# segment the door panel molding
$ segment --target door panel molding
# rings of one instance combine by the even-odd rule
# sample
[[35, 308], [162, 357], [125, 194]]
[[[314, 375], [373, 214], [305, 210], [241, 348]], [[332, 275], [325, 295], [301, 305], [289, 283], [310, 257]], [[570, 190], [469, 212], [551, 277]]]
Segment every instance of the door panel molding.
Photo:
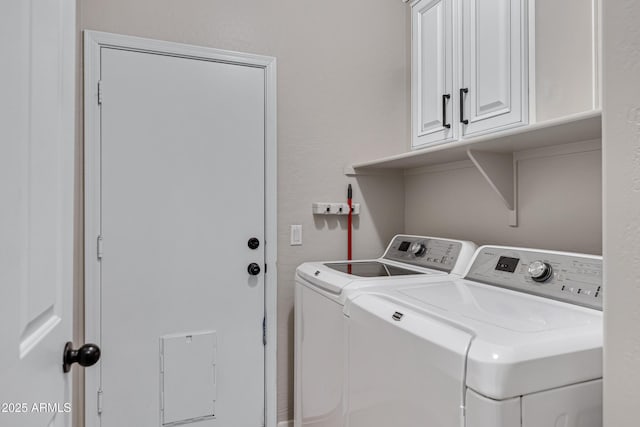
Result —
[[[277, 254], [277, 166], [276, 131], [276, 58], [170, 42], [91, 31], [84, 31], [84, 92], [85, 214], [85, 340], [100, 344], [101, 316], [100, 292], [101, 272], [98, 238], [101, 233], [101, 116], [99, 87], [101, 64], [101, 48], [109, 48], [158, 54], [262, 68], [265, 76], [265, 243], [265, 263], [271, 267], [264, 278], [265, 288], [266, 343], [264, 356], [265, 412], [265, 426], [276, 427], [277, 423], [276, 404], [277, 292], [277, 272], [276, 268]], [[98, 407], [99, 369], [86, 373], [86, 397], [85, 414], [87, 426], [99, 426]]]

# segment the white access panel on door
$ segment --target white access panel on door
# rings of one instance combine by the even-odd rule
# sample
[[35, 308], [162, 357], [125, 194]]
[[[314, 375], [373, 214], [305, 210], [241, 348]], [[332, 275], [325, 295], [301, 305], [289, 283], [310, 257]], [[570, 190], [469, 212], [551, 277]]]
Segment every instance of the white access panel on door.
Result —
[[162, 337], [160, 341], [160, 371], [162, 424], [167, 424], [179, 422], [183, 423], [200, 419], [215, 417], [216, 387], [216, 360], [217, 342], [215, 330], [210, 332], [181, 334]]

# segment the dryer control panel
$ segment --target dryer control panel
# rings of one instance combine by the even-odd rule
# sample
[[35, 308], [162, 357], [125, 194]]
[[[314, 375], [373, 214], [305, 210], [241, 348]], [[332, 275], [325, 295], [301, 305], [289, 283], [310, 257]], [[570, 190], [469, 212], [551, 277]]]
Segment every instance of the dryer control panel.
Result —
[[383, 257], [383, 258], [427, 268], [450, 272], [455, 267], [462, 248], [462, 243], [458, 241], [418, 236], [398, 235], [390, 243]]
[[552, 251], [541, 251], [525, 249], [493, 246], [485, 246], [480, 248], [466, 277], [467, 279], [541, 296], [557, 300], [602, 310], [603, 283], [602, 266], [602, 257]]

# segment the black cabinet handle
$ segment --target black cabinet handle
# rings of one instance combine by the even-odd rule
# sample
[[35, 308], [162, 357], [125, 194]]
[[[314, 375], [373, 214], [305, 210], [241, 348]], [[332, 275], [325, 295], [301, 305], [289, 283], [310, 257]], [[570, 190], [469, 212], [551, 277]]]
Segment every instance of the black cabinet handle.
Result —
[[464, 118], [464, 95], [469, 92], [468, 88], [461, 88], [460, 91], [460, 122], [466, 125], [470, 122]]
[[446, 112], [446, 110], [447, 100], [450, 99], [450, 94], [443, 94], [442, 97], [442, 106], [443, 114], [442, 112], [443, 118], [443, 127], [445, 128], [449, 128], [452, 126], [451, 125], [447, 123]]

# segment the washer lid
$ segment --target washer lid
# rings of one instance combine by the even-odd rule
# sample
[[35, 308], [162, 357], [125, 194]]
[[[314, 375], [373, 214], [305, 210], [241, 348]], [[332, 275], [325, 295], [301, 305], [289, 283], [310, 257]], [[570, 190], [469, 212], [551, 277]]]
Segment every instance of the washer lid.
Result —
[[[341, 294], [344, 289], [355, 281], [369, 280], [380, 284], [386, 280], [401, 278], [417, 278], [445, 276], [446, 272], [410, 266], [393, 262], [381, 262], [377, 260], [368, 260], [364, 261], [345, 261], [324, 263], [320, 262], [313, 262], [301, 264], [296, 270], [298, 275], [314, 286], [337, 295]], [[349, 264], [352, 268], [349, 274]]]
[[422, 272], [400, 267], [377, 261], [350, 261], [346, 262], [332, 262], [324, 263], [325, 266], [343, 273], [361, 277], [381, 277], [400, 276], [426, 274], [426, 272]]
[[[494, 399], [504, 399], [602, 377], [602, 312], [510, 290], [460, 279], [417, 285], [406, 285], [379, 291], [375, 298], [383, 298], [396, 304], [400, 313], [407, 308], [470, 332], [473, 336], [467, 357], [466, 385], [477, 392]], [[347, 315], [352, 306], [365, 302], [365, 298], [356, 296], [345, 308]]]

